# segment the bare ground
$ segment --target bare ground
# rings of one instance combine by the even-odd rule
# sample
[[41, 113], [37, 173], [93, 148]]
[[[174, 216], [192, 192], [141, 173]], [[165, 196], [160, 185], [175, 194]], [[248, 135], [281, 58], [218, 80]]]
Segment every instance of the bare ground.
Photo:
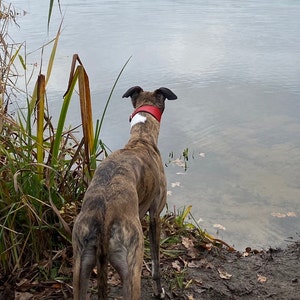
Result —
[[169, 291], [168, 295], [170, 299], [300, 299], [300, 242], [289, 245], [285, 250], [271, 249], [262, 252], [252, 251], [241, 253], [221, 251], [218, 255], [211, 254], [205, 255], [198, 260], [194, 260], [189, 263], [186, 273], [186, 281], [192, 280], [191, 286], [187, 289], [177, 293], [177, 295]]
[[[215, 250], [190, 249], [174, 258], [163, 257], [161, 262], [163, 282], [166, 293], [166, 299], [265, 299], [300, 299], [300, 241], [289, 244], [285, 249], [270, 249], [266, 251], [258, 251], [247, 248], [245, 252], [229, 251], [223, 248]], [[51, 281], [42, 281], [37, 279], [37, 273], [31, 270], [23, 271], [22, 278], [0, 277], [0, 300], [16, 299], [20, 300], [39, 299], [72, 299], [72, 293], [71, 281], [67, 277]], [[142, 299], [154, 299], [150, 271], [146, 262], [142, 274]], [[116, 274], [112, 271], [109, 279], [110, 293], [110, 299], [121, 299], [121, 284]], [[65, 274], [70, 273], [70, 268], [62, 265], [60, 272]], [[91, 286], [95, 288], [96, 276], [94, 273], [91, 280]], [[92, 289], [91, 299], [96, 299], [95, 289]]]

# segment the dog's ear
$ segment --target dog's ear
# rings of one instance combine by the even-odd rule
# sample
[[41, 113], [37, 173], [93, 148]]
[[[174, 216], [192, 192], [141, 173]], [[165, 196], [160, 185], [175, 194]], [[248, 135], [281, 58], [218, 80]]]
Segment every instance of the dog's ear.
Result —
[[138, 94], [144, 90], [139, 86], [135, 86], [133, 87], [132, 87], [129, 89], [127, 91], [122, 97], [123, 98], [133, 97], [136, 94]]
[[162, 95], [163, 97], [168, 99], [169, 100], [176, 100], [177, 98], [177, 97], [170, 89], [163, 87], [158, 88], [160, 89], [155, 90], [155, 93], [158, 93]]

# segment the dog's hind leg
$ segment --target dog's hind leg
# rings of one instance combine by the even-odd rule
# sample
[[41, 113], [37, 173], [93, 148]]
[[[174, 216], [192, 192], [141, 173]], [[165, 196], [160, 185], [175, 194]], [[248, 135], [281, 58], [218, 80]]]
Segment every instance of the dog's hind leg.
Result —
[[160, 255], [159, 257], [160, 249], [160, 216], [150, 208], [149, 214], [150, 216], [149, 238], [150, 242], [150, 247], [152, 263], [152, 277], [155, 282], [156, 287], [155, 292], [155, 297], [159, 298], [160, 299], [164, 299], [165, 297], [165, 292], [161, 285], [160, 266]]
[[96, 258], [95, 260], [96, 254], [95, 247], [91, 246], [88, 246], [83, 249], [78, 249], [75, 244], [74, 249], [74, 261], [73, 280], [74, 296], [74, 300], [85, 300], [88, 288], [89, 280], [91, 272], [96, 262]]
[[144, 243], [144, 239], [140, 220], [137, 218], [120, 224], [115, 224], [113, 230], [113, 236], [110, 241], [110, 261], [121, 277], [123, 284], [123, 300], [141, 300], [141, 272], [143, 260]]

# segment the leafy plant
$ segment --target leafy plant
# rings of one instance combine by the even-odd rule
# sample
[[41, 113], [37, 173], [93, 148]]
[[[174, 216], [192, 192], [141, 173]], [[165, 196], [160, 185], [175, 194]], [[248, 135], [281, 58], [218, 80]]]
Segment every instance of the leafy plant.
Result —
[[[14, 119], [9, 115], [6, 108], [9, 103], [6, 86], [1, 86], [0, 118], [1, 122], [0, 131], [0, 258], [1, 265], [0, 271], [7, 274], [14, 272], [22, 266], [39, 262], [45, 258], [45, 252], [50, 265], [53, 252], [69, 245], [72, 223], [89, 182], [97, 165], [108, 152], [100, 136], [103, 120], [117, 82], [129, 60], [125, 63], [118, 76], [107, 99], [101, 119], [96, 121], [96, 127], [94, 131], [91, 107], [91, 99], [88, 75], [78, 55], [74, 54], [70, 72], [68, 88], [64, 96], [59, 119], [57, 124], [53, 124], [49, 113], [46, 92], [46, 87], [51, 75], [61, 30], [61, 26], [52, 42], [42, 47], [52, 46], [45, 75], [40, 73], [35, 84], [32, 94], [26, 93], [27, 105], [26, 109], [20, 109]], [[77, 85], [82, 119], [79, 127], [66, 129], [65, 122], [70, 102]], [[7, 60], [10, 67], [4, 70], [12, 68], [16, 58], [20, 62], [24, 72], [28, 72], [26, 61], [26, 48], [25, 55], [20, 54], [24, 45], [22, 44], [6, 54], [10, 55]], [[74, 209], [71, 219], [62, 212], [67, 210], [68, 205]], [[25, 76], [26, 91], [33, 76]], [[82, 126], [82, 136], [78, 138], [77, 130]], [[51, 273], [51, 268], [41, 268]]]

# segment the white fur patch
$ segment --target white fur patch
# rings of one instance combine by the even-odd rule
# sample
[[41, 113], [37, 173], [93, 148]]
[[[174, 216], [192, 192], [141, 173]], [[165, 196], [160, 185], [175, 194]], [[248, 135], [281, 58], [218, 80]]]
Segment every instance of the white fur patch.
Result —
[[131, 123], [131, 128], [135, 125], [139, 123], [146, 123], [144, 122], [148, 119], [146, 117], [141, 115], [139, 113], [135, 115], [132, 119], [130, 125]]

